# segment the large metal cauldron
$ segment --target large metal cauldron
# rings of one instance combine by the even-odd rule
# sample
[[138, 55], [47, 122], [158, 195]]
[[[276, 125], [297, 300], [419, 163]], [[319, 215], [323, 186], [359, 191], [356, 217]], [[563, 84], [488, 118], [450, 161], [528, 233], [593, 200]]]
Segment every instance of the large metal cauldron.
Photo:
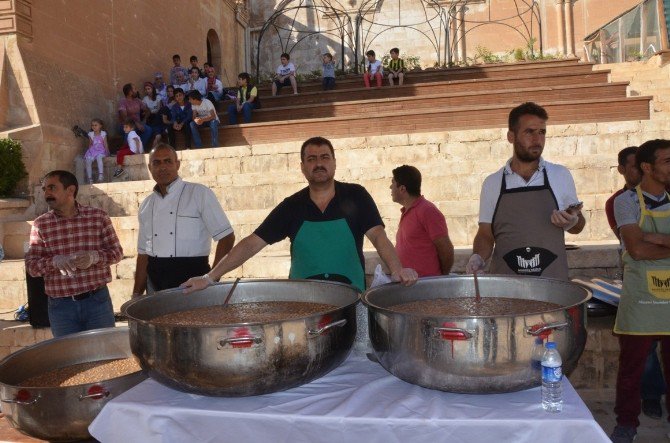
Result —
[[221, 396], [246, 396], [274, 392], [301, 385], [324, 375], [339, 365], [348, 355], [356, 336], [356, 305], [359, 299], [356, 289], [349, 285], [311, 280], [251, 280], [239, 282], [229, 303], [273, 301], [301, 301], [331, 304], [338, 307], [328, 312], [297, 319], [277, 322], [228, 324], [214, 327], [155, 325], [149, 321], [160, 315], [208, 306], [221, 305], [231, 287], [231, 283], [214, 285], [202, 291], [186, 296], [178, 289], [164, 291], [128, 302], [121, 308], [129, 320], [132, 350], [151, 377], [173, 388], [199, 394]]
[[459, 393], [495, 393], [510, 392], [538, 386], [541, 382], [538, 362], [531, 359], [537, 336], [556, 342], [563, 361], [564, 373], [574, 369], [585, 345], [585, 303], [590, 297], [589, 291], [573, 283], [551, 279], [530, 277], [496, 276], [479, 277], [479, 284], [482, 297], [496, 296], [547, 301], [562, 305], [559, 309], [527, 315], [475, 317], [446, 317], [399, 313], [389, 309], [394, 305], [417, 300], [475, 296], [473, 278], [469, 276], [426, 278], [407, 288], [393, 283], [371, 289], [363, 295], [362, 299], [369, 309], [369, 335], [377, 358], [384, 368], [397, 377], [414, 384], [430, 388]]
[[141, 371], [131, 374], [96, 383], [65, 387], [43, 388], [17, 386], [24, 380], [51, 370], [76, 364], [112, 359], [132, 357], [129, 344], [128, 327], [93, 330], [44, 341], [9, 355], [0, 364], [0, 398], [2, 402], [2, 411], [13, 426], [22, 432], [36, 438], [52, 441], [71, 441], [91, 438], [88, 432], [89, 425], [107, 402], [144, 380], [146, 376]]

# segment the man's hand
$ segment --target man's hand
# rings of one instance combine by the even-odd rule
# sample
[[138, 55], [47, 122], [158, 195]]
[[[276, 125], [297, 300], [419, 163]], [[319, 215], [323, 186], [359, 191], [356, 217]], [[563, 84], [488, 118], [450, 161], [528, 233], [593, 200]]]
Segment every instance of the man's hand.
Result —
[[77, 269], [87, 269], [100, 261], [100, 257], [98, 251], [85, 251], [74, 254], [74, 264]]
[[77, 268], [74, 262], [74, 255], [57, 255], [52, 258], [52, 265], [61, 272], [62, 275], [70, 274], [74, 273]]
[[567, 231], [576, 225], [579, 220], [578, 210], [577, 213], [568, 212], [567, 210], [564, 211], [554, 210], [551, 216], [551, 220], [552, 224]]
[[475, 272], [482, 274], [486, 264], [485, 260], [478, 254], [475, 253], [470, 257], [466, 266], [466, 274], [472, 274]]
[[203, 123], [203, 119], [199, 117], [196, 117], [193, 119], [194, 121], [197, 125], [201, 125]]
[[210, 278], [208, 274], [198, 277], [194, 277], [185, 282], [180, 285], [180, 288], [183, 288], [183, 293], [188, 294], [200, 290], [202, 290], [214, 284], [214, 281]]
[[243, 106], [241, 105], [237, 105], [237, 111], [240, 112], [242, 111]]
[[417, 272], [413, 269], [409, 268], [401, 268], [400, 271], [394, 272], [392, 274], [392, 280], [400, 283], [405, 286], [410, 286], [417, 282], [418, 276]]

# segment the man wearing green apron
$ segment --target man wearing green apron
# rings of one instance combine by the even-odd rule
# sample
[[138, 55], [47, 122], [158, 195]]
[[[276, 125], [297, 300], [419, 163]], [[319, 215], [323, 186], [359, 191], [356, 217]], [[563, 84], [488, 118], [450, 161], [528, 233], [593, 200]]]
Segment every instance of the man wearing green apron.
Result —
[[545, 161], [541, 156], [545, 144], [547, 113], [543, 108], [529, 101], [510, 111], [507, 138], [514, 148], [513, 155], [503, 168], [487, 177], [482, 187], [480, 203], [479, 228], [473, 243], [473, 253], [466, 267], [466, 273], [482, 272], [491, 256], [490, 273], [549, 277], [568, 280], [567, 256], [565, 252], [564, 231], [577, 234], [584, 228], [585, 220], [581, 213], [581, 203], [577, 198], [574, 182], [570, 173], [565, 167]]
[[301, 149], [301, 170], [308, 182], [307, 187], [287, 198], [273, 210], [260, 226], [231, 250], [229, 254], [204, 276], [190, 279], [183, 285], [186, 293], [205, 288], [218, 278], [241, 265], [267, 245], [289, 237], [291, 241], [291, 267], [289, 277], [293, 279], [314, 279], [344, 282], [352, 285], [361, 291], [365, 290], [364, 256], [362, 251], [364, 236], [368, 238], [391, 271], [393, 279], [407, 285], [414, 284], [418, 274], [412, 269], [402, 267], [392, 244], [386, 235], [381, 217], [371, 196], [362, 186], [334, 181], [336, 164], [333, 146], [329, 140], [321, 137], [314, 137], [304, 142]]
[[670, 140], [651, 140], [641, 145], [636, 152], [636, 163], [642, 174], [642, 181], [635, 189], [627, 190], [614, 200], [614, 213], [625, 250], [622, 256], [624, 267], [623, 288], [613, 332], [618, 334], [620, 347], [619, 370], [617, 378], [615, 412], [617, 416], [617, 424], [611, 436], [613, 442], [632, 442], [636, 435], [636, 429], [639, 425], [641, 378], [650, 348], [655, 340], [660, 340], [666, 384], [666, 405], [670, 411], [670, 311], [670, 199], [666, 190], [670, 183]]

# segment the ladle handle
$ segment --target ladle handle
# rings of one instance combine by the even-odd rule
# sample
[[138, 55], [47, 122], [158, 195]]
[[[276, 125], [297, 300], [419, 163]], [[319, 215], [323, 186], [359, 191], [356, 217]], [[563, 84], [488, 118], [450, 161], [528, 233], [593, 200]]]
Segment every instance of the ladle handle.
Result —
[[23, 405], [33, 405], [42, 397], [38, 396], [30, 400], [26, 400], [6, 399], [0, 399], [1, 402], [6, 403], [16, 404]]
[[347, 322], [347, 320], [346, 319], [342, 319], [328, 324], [316, 330], [309, 329], [308, 334], [311, 338], [312, 337], [320, 336], [321, 335], [328, 330], [334, 327], [340, 327], [344, 326]]
[[525, 332], [533, 336], [538, 336], [545, 332], [549, 330], [565, 328], [569, 324], [566, 322], [562, 322], [558, 323], [554, 323], [548, 324], [538, 328], [534, 328], [533, 326], [528, 326], [525, 328]]

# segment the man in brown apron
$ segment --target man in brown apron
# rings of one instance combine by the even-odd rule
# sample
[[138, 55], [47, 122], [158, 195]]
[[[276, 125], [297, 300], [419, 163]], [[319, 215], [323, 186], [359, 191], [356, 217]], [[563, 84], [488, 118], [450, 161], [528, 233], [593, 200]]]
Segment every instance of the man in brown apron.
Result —
[[565, 252], [564, 231], [577, 234], [584, 228], [585, 220], [581, 213], [581, 203], [577, 198], [574, 182], [570, 173], [565, 167], [545, 161], [541, 156], [545, 144], [547, 112], [536, 103], [527, 102], [510, 111], [507, 138], [514, 148], [513, 156], [502, 169], [487, 177], [483, 184], [480, 201], [479, 228], [473, 243], [473, 254], [468, 261], [466, 273], [482, 271], [491, 256], [490, 273], [550, 277], [568, 280], [567, 256]]
[[665, 188], [670, 184], [670, 140], [651, 140], [641, 145], [636, 152], [636, 163], [642, 174], [642, 181], [635, 189], [626, 191], [614, 200], [614, 213], [625, 250], [622, 256], [624, 264], [624, 276], [622, 292], [614, 328], [614, 332], [619, 335], [620, 353], [616, 392], [615, 412], [617, 416], [617, 424], [611, 437], [614, 442], [632, 442], [636, 435], [636, 429], [639, 425], [641, 378], [650, 348], [655, 340], [660, 340], [666, 384], [666, 406], [670, 409], [670, 297], [670, 198]]

